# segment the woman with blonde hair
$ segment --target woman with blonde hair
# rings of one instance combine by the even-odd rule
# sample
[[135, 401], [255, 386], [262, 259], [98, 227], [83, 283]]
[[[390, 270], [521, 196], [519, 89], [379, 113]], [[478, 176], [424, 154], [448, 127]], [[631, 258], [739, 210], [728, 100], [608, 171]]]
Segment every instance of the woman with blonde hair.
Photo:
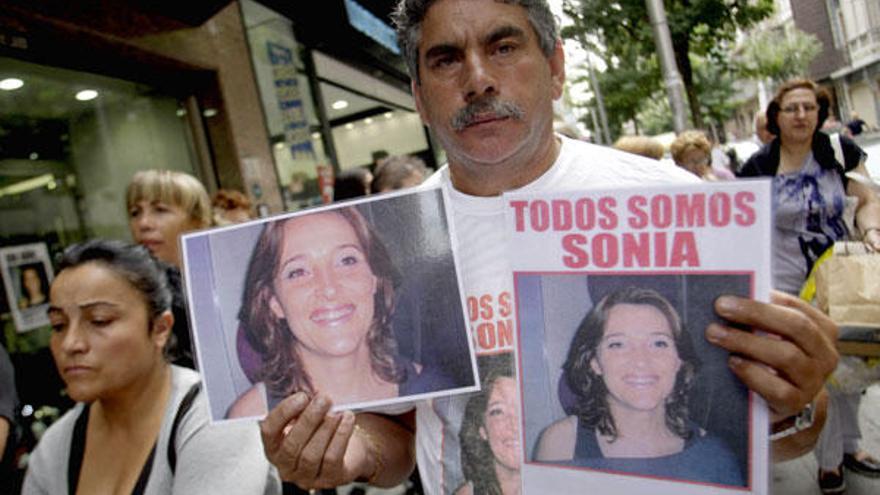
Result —
[[187, 232], [211, 226], [211, 202], [207, 192], [201, 182], [191, 175], [179, 171], [151, 169], [137, 172], [129, 183], [126, 194], [126, 203], [129, 214], [129, 225], [134, 241], [144, 246], [157, 258], [180, 269], [179, 236]]
[[712, 160], [711, 156], [712, 150], [712, 146], [708, 138], [702, 131], [696, 130], [687, 130], [679, 134], [670, 146], [670, 151], [675, 162], [678, 166], [690, 172], [704, 180], [711, 181], [717, 181], [719, 179], [712, 170]]
[[172, 342], [169, 346], [169, 355], [173, 364], [193, 368], [194, 361], [180, 275], [181, 259], [179, 236], [185, 233], [210, 226], [212, 219], [210, 198], [202, 183], [191, 175], [179, 171], [151, 169], [137, 172], [127, 186], [126, 203], [129, 215], [129, 226], [133, 240], [147, 248], [152, 255], [166, 264], [166, 273], [173, 297], [172, 308], [175, 319]]

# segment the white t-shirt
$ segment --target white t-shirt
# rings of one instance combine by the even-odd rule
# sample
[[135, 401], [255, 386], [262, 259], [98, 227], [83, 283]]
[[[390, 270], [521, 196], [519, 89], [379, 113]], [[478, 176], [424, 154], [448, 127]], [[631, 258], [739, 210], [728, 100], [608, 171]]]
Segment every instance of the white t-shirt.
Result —
[[[444, 166], [425, 182], [424, 187], [440, 185], [448, 190], [457, 242], [459, 267], [470, 326], [480, 367], [506, 354], [511, 358], [514, 351], [515, 322], [513, 281], [507, 254], [503, 199], [499, 197], [477, 197], [464, 194], [452, 188], [448, 167]], [[695, 176], [673, 165], [560, 136], [562, 146], [558, 159], [546, 173], [518, 191], [533, 192], [690, 182], [700, 182]], [[462, 465], [459, 432], [467, 403], [476, 393], [437, 399], [420, 403], [417, 408], [417, 458], [425, 494], [434, 495], [454, 493], [465, 481]]]

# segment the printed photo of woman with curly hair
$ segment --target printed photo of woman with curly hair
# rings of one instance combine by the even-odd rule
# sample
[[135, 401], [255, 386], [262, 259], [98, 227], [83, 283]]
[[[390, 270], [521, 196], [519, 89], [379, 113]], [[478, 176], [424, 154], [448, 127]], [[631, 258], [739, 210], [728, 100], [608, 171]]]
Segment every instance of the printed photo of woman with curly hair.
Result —
[[737, 486], [743, 485], [741, 471], [733, 454], [723, 441], [693, 422], [689, 416], [688, 402], [700, 361], [676, 310], [662, 295], [651, 289], [628, 287], [604, 296], [586, 316], [575, 333], [563, 371], [564, 378], [576, 398], [571, 415], [552, 424], [544, 430], [536, 447], [535, 461], [566, 462], [580, 466]]
[[725, 293], [747, 296], [753, 291], [753, 276], [744, 272], [670, 273], [666, 274], [522, 272], [516, 274], [523, 440], [522, 486], [530, 489], [565, 490], [575, 486], [590, 491], [604, 486], [608, 493], [650, 492], [666, 495], [716, 493], [719, 487], [760, 491], [753, 467], [758, 454], [754, 437], [762, 426], [753, 419], [759, 406], [728, 367], [728, 352], [713, 348], [701, 331], [710, 324], [723, 321], [712, 309], [712, 302]]
[[[213, 249], [199, 250], [199, 236], [184, 239], [196, 324], [200, 363], [204, 362], [212, 410], [217, 420], [261, 416], [285, 398], [297, 392], [326, 394], [339, 408], [364, 407], [393, 403], [438, 392], [476, 390], [475, 361], [470, 355], [450, 243], [443, 245], [441, 235], [423, 231], [446, 227], [435, 219], [431, 225], [399, 210], [417, 211], [422, 200], [408, 196], [389, 197], [378, 207], [376, 201], [342, 205], [289, 215], [206, 235]], [[437, 274], [436, 263], [443, 267], [447, 290], [434, 295], [435, 276], [426, 281], [424, 273]], [[248, 381], [239, 380], [224, 391], [216, 386], [240, 370]], [[220, 349], [212, 320], [219, 317], [225, 348]], [[458, 352], [447, 353], [448, 347], [432, 345], [441, 340], [458, 344]], [[210, 267], [200, 268], [206, 257], [213, 260]], [[434, 256], [420, 259], [423, 250]]]
[[458, 495], [490, 494], [505, 495], [517, 495], [521, 492], [520, 473], [520, 447], [518, 391], [509, 353], [478, 357], [478, 363], [481, 377], [482, 391], [472, 396], [467, 402], [459, 435], [461, 450], [461, 465], [465, 481], [454, 493]]

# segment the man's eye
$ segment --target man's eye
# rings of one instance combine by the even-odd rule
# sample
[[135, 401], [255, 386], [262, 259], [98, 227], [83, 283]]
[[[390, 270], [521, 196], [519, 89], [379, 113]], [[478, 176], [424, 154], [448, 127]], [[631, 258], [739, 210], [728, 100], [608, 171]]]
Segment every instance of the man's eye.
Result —
[[63, 322], [52, 322], [51, 325], [53, 332], [60, 332], [64, 330], [65, 328], [65, 323]]
[[134, 218], [140, 215], [141, 211], [140, 209], [133, 209], [129, 210], [129, 216], [132, 218]]
[[497, 48], [497, 52], [500, 54], [508, 54], [513, 52], [517, 48], [512, 44], [502, 44]]
[[98, 327], [105, 327], [109, 325], [113, 322], [113, 320], [108, 318], [93, 318], [90, 322], [93, 326]]
[[431, 66], [435, 68], [445, 68], [451, 66], [455, 61], [455, 57], [449, 56], [436, 57], [432, 62]]

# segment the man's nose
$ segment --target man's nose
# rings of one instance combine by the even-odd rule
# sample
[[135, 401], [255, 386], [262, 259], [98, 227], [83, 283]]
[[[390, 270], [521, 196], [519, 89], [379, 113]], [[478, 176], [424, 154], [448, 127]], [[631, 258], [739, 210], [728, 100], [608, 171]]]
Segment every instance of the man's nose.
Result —
[[463, 71], [464, 77], [463, 87], [466, 101], [470, 101], [488, 94], [495, 94], [498, 90], [498, 82], [492, 71], [490, 62], [483, 54], [477, 53], [468, 53], [465, 59], [464, 67]]

